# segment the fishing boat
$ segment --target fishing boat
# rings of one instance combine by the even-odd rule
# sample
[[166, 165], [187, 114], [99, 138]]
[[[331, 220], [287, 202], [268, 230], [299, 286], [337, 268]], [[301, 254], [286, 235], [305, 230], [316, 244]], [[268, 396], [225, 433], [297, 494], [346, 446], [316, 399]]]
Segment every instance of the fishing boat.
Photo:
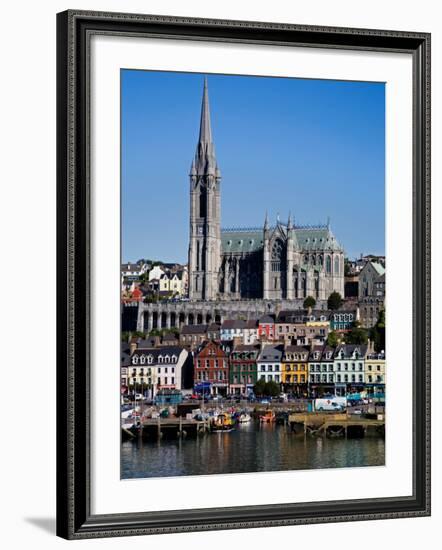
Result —
[[242, 424], [251, 422], [251, 416], [247, 413], [241, 413], [238, 418], [238, 423], [240, 423]]
[[275, 421], [275, 415], [273, 411], [269, 410], [259, 417], [260, 422], [263, 423], [271, 423]]
[[217, 432], [229, 432], [233, 430], [234, 423], [232, 418], [229, 414], [221, 413], [213, 420], [212, 427], [212, 431]]

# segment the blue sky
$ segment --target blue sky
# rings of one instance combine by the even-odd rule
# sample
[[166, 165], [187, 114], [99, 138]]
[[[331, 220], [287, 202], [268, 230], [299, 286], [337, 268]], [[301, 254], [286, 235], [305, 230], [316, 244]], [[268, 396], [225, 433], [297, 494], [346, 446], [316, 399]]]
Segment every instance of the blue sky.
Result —
[[[262, 226], [267, 209], [271, 223], [279, 213], [282, 221], [286, 220], [290, 209], [297, 224], [325, 223], [330, 216], [332, 230], [351, 258], [363, 253], [384, 254], [385, 236], [385, 88], [383, 83], [372, 83], [219, 75], [207, 75], [213, 136], [218, 163], [222, 173], [221, 192], [221, 208], [222, 226]], [[189, 171], [197, 143], [204, 74], [122, 70], [122, 261], [135, 261], [142, 257], [183, 263], [187, 262], [189, 205]]]

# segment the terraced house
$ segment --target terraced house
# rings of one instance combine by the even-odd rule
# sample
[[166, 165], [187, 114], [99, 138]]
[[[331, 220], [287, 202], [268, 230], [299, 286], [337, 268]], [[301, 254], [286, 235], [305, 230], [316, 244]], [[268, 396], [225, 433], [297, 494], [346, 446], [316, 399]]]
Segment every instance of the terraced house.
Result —
[[309, 348], [301, 346], [292, 346], [290, 345], [285, 347], [282, 359], [282, 382], [284, 390], [293, 393], [299, 397], [307, 397], [308, 381], [308, 366]]
[[162, 389], [184, 389], [183, 381], [184, 381], [183, 370], [188, 357], [188, 353], [184, 348], [177, 346], [166, 346], [158, 348], [138, 348], [134, 350], [131, 356], [130, 367], [127, 368], [128, 379], [129, 385], [139, 386], [142, 393], [146, 389], [149, 397], [153, 397]]
[[367, 345], [354, 345], [345, 344], [337, 346], [334, 357], [335, 388], [341, 392], [346, 392], [343, 394], [350, 392], [359, 392], [364, 389], [365, 375], [364, 364], [368, 349]]
[[326, 393], [335, 393], [334, 358], [334, 348], [325, 345], [323, 346], [315, 346], [311, 348], [309, 355], [308, 375], [309, 377], [309, 389], [311, 394], [317, 396]]
[[194, 386], [199, 386], [204, 383], [211, 395], [226, 395], [228, 389], [229, 379], [228, 356], [219, 343], [210, 341], [203, 344], [199, 352], [195, 353], [194, 364]]
[[281, 366], [282, 368], [282, 358], [284, 350], [284, 345], [268, 345], [263, 347], [257, 359], [257, 373], [258, 379], [261, 379], [267, 382], [272, 381], [277, 383], [281, 383], [282, 377]]
[[256, 361], [260, 351], [260, 345], [246, 345], [242, 344], [235, 347], [230, 355], [230, 393], [246, 395], [252, 390], [258, 379], [257, 372], [257, 365]]
[[385, 352], [379, 353], [369, 353], [365, 360], [365, 384], [369, 394], [384, 393], [386, 381]]

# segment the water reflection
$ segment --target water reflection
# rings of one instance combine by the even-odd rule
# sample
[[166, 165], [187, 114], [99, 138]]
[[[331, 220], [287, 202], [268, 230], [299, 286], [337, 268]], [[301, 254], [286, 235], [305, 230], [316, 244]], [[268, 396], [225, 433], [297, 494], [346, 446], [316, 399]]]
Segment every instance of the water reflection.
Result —
[[238, 426], [235, 430], [229, 433], [215, 433], [194, 438], [169, 440], [165, 439], [153, 442], [139, 441], [122, 443], [122, 451], [121, 478], [135, 478], [236, 473], [288, 470], [369, 466], [385, 465], [385, 441], [379, 437], [356, 439], [347, 439], [305, 438], [295, 436], [284, 427], [267, 424], [262, 425], [251, 423]]

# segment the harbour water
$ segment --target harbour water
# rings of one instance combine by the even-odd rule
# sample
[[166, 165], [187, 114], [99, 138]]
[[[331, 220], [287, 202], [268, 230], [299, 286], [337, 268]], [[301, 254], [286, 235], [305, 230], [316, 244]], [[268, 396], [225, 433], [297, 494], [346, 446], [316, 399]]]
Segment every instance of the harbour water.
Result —
[[380, 466], [385, 465], [385, 442], [382, 437], [348, 438], [302, 437], [296, 436], [285, 427], [272, 424], [261, 425], [255, 422], [238, 426], [234, 431], [207, 434], [192, 438], [161, 439], [156, 441], [144, 441], [139, 439], [123, 442], [121, 450], [121, 479], [160, 477], [275, 471], [347, 467]]

